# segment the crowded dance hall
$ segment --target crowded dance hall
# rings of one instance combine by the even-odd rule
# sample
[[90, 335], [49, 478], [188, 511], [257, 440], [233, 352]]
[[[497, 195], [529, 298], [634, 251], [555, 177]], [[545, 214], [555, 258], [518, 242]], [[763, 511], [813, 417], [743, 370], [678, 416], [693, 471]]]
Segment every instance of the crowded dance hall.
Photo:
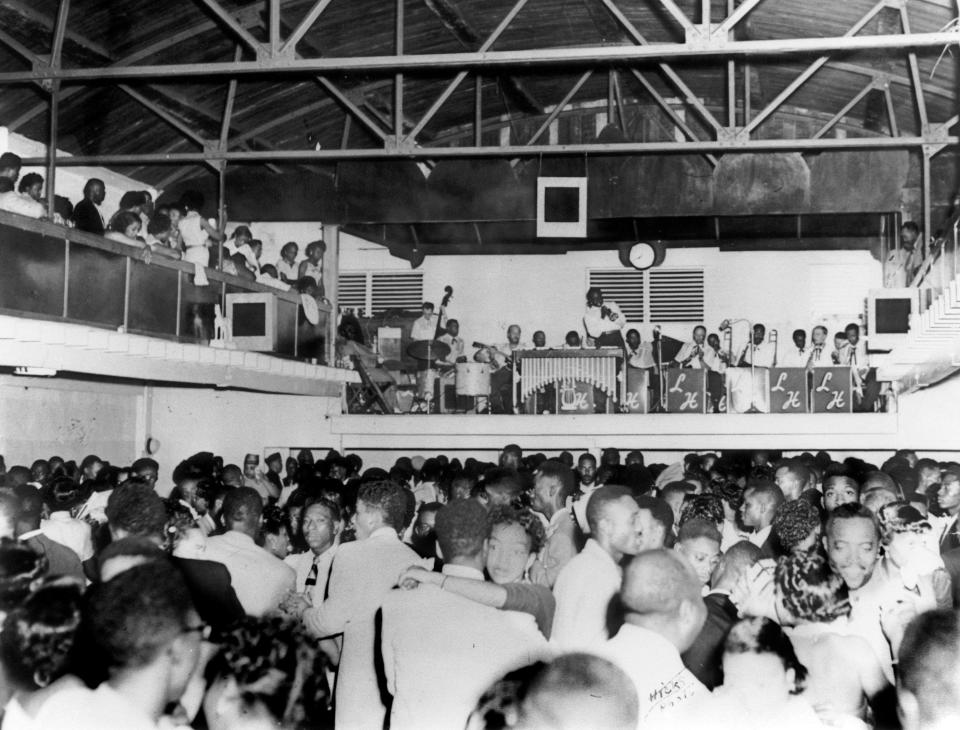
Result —
[[176, 0], [0, 0], [0, 730], [960, 730], [960, 0]]

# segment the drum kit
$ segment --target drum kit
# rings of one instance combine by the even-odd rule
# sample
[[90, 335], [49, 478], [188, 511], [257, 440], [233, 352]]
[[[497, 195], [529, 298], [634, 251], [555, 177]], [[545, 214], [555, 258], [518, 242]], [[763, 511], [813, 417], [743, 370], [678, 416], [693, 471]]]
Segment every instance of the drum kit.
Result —
[[438, 379], [454, 373], [456, 395], [477, 398], [490, 396], [490, 364], [470, 362], [453, 364], [438, 362], [444, 360], [450, 353], [450, 346], [439, 340], [417, 340], [408, 345], [406, 352], [408, 356], [426, 363], [426, 367], [417, 373], [417, 401], [413, 412], [424, 413], [434, 413], [435, 390]]

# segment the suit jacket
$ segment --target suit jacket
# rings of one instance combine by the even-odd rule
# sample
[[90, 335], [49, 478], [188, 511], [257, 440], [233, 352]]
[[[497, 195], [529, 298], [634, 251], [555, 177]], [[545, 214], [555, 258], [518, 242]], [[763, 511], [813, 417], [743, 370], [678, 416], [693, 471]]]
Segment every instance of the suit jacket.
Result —
[[212, 561], [173, 557], [173, 562], [183, 576], [192, 597], [196, 610], [204, 622], [218, 628], [225, 627], [244, 617], [244, 610], [231, 583], [230, 573], [223, 564]]
[[104, 222], [97, 206], [90, 200], [85, 198], [75, 206], [73, 218], [77, 229], [99, 235], [103, 235], [105, 231]]
[[776, 560], [786, 555], [774, 530], [771, 530], [764, 542], [760, 547], [761, 552], [758, 559], [767, 559]]
[[960, 609], [960, 548], [955, 548], [941, 554], [941, 558], [943, 559], [946, 569], [950, 576], [952, 583], [952, 593], [954, 609]]
[[724, 642], [733, 625], [738, 619], [738, 611], [727, 594], [712, 593], [703, 598], [707, 609], [707, 617], [704, 625], [693, 644], [682, 656], [683, 663], [708, 689], [712, 690], [723, 683], [722, 659]]
[[958, 528], [960, 524], [957, 519], [951, 519], [945, 526], [945, 531], [940, 540], [940, 549], [941, 555], [956, 549], [960, 547], [960, 535], [958, 535]]
[[388, 691], [394, 696], [390, 720], [390, 730], [441, 730], [464, 727], [480, 696], [493, 684], [507, 673], [546, 658], [548, 650], [546, 641], [529, 614], [494, 609], [430, 585], [421, 585], [413, 590], [393, 590], [383, 602], [381, 652]]
[[55, 541], [44, 534], [40, 533], [21, 540], [31, 548], [35, 553], [45, 555], [49, 564], [48, 574], [52, 576], [68, 576], [76, 578], [85, 584], [85, 577], [80, 559], [72, 549]]
[[335, 723], [337, 730], [371, 729], [378, 730], [382, 727], [385, 710], [381, 695], [377, 666], [376, 616], [385, 598], [396, 585], [401, 572], [408, 567], [423, 562], [409, 546], [403, 544], [391, 528], [381, 528], [364, 540], [343, 544], [338, 547], [331, 568], [326, 601], [304, 612], [303, 621], [309, 631], [320, 638], [343, 634], [343, 644], [336, 686], [336, 714]]

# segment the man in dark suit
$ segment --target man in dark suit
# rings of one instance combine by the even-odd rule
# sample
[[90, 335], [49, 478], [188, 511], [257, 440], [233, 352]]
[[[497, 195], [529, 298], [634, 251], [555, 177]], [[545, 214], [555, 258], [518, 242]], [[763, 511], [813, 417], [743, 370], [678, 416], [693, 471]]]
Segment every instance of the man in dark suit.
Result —
[[73, 216], [76, 228], [80, 230], [99, 235], [103, 235], [105, 230], [104, 220], [99, 210], [99, 206], [105, 201], [105, 184], [101, 179], [92, 178], [86, 182], [84, 189], [84, 199], [75, 206]]
[[960, 535], [958, 535], [958, 514], [960, 514], [960, 473], [952, 470], [947, 470], [942, 474], [940, 487], [937, 493], [937, 500], [943, 516], [934, 521], [935, 527], [940, 529], [940, 549], [941, 555], [960, 547]]
[[760, 548], [745, 540], [732, 545], [723, 556], [714, 571], [710, 593], [703, 598], [707, 609], [706, 622], [691, 647], [682, 654], [683, 663], [709, 690], [723, 684], [722, 658], [724, 642], [732, 626], [738, 619], [738, 611], [730, 599], [730, 593], [738, 580], [760, 558]]
[[18, 540], [28, 545], [35, 553], [45, 555], [49, 565], [48, 574], [52, 576], [69, 576], [84, 581], [84, 572], [78, 556], [72, 549], [53, 540], [41, 532], [40, 525], [42, 516], [43, 500], [39, 489], [30, 484], [22, 484], [14, 488], [14, 494], [17, 511], [15, 519], [15, 532]]
[[741, 510], [742, 521], [745, 526], [753, 528], [754, 532], [749, 536], [749, 541], [761, 549], [760, 559], [775, 559], [784, 554], [772, 529], [772, 522], [777, 509], [784, 501], [784, 496], [780, 488], [770, 482], [758, 481], [747, 485]]
[[941, 554], [946, 569], [950, 576], [952, 584], [952, 597], [954, 609], [960, 609], [960, 548], [956, 548]]

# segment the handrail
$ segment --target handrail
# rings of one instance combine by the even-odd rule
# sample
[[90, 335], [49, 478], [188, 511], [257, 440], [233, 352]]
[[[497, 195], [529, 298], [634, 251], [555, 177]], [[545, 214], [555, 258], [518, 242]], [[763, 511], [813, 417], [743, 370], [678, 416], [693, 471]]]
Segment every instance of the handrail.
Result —
[[944, 225], [942, 230], [942, 234], [934, 239], [930, 244], [927, 256], [921, 264], [909, 285], [911, 287], [919, 287], [932, 268], [932, 266], [945, 249], [949, 232], [956, 229], [960, 224], [960, 209], [957, 209]]
[[[143, 260], [143, 248], [43, 220], [31, 218], [6, 211], [0, 210], [0, 224], [6, 224], [25, 230], [56, 238], [64, 239], [89, 247], [128, 257], [148, 266], [156, 266], [179, 271], [192, 276], [195, 272], [195, 267], [187, 262], [156, 256], [148, 263]], [[242, 278], [207, 266], [205, 270], [209, 280], [258, 292], [271, 293], [286, 301], [299, 305], [300, 294], [294, 290], [286, 291]], [[318, 302], [319, 311], [331, 313], [333, 308], [330, 304]]]

